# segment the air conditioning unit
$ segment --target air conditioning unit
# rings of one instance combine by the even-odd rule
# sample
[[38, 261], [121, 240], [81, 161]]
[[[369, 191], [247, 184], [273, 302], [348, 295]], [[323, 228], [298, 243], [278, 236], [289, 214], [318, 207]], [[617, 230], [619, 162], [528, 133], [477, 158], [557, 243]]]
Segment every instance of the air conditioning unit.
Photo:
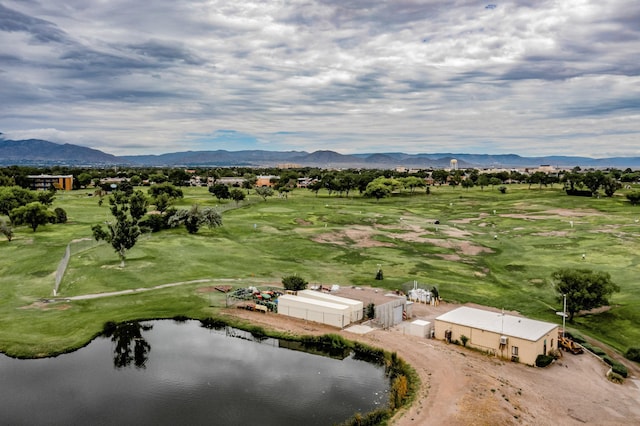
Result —
[[508, 337], [506, 336], [501, 336], [500, 339], [500, 345], [507, 345], [508, 343]]

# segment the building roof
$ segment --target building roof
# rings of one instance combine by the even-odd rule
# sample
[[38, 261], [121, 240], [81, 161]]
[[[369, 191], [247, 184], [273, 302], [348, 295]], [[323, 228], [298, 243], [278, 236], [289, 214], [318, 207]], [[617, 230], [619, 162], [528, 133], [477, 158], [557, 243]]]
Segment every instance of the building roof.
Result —
[[536, 341], [559, 326], [556, 324], [505, 314], [468, 307], [465, 306], [455, 309], [436, 318], [437, 320], [484, 330], [507, 336], [519, 338], [532, 341]]
[[344, 311], [349, 312], [350, 308], [349, 306], [344, 304], [338, 303], [333, 303], [323, 300], [313, 299], [306, 297], [293, 295], [289, 295], [285, 294], [278, 297], [278, 302], [283, 301], [290, 301], [331, 309], [338, 311]]
[[48, 179], [55, 178], [53, 179], [66, 178], [71, 178], [74, 176], [72, 175], [51, 175], [42, 174], [38, 175], [28, 175], [27, 178], [34, 179], [41, 179], [43, 178]]

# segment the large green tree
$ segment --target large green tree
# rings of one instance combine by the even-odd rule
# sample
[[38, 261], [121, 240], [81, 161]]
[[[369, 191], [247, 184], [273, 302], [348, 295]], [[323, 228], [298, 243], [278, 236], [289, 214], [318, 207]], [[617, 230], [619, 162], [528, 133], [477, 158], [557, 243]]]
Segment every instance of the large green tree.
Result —
[[116, 191], [109, 197], [110, 210], [115, 220], [106, 222], [106, 229], [101, 225], [94, 225], [92, 228], [94, 238], [98, 241], [103, 240], [110, 243], [120, 258], [120, 268], [125, 266], [126, 255], [127, 251], [134, 247], [141, 233], [138, 224], [139, 217], [137, 218], [133, 217], [130, 211], [131, 207], [131, 198], [121, 191]]
[[30, 226], [34, 232], [35, 232], [39, 225], [43, 225], [55, 221], [55, 215], [48, 210], [46, 206], [39, 202], [33, 202], [26, 205], [15, 208], [10, 212], [9, 216], [13, 224], [18, 225], [26, 224]]
[[34, 201], [37, 201], [37, 197], [35, 192], [16, 186], [9, 187], [0, 187], [0, 215], [8, 215], [14, 209], [18, 207], [24, 206]]
[[595, 271], [584, 269], [561, 269], [551, 274], [560, 300], [566, 295], [567, 309], [569, 317], [569, 321], [572, 322], [575, 314], [582, 310], [589, 310], [609, 304], [608, 298], [615, 292], [621, 291], [619, 286], [612, 282], [609, 274], [605, 272]]
[[296, 291], [303, 290], [307, 288], [308, 282], [300, 276], [296, 275], [290, 275], [282, 278], [282, 282], [283, 286], [286, 290]]
[[168, 220], [169, 226], [174, 227], [181, 225], [184, 225], [188, 232], [191, 234], [197, 233], [201, 226], [205, 225], [211, 228], [222, 226], [222, 218], [219, 212], [212, 208], [202, 208], [196, 204], [189, 209], [181, 209], [176, 211]]

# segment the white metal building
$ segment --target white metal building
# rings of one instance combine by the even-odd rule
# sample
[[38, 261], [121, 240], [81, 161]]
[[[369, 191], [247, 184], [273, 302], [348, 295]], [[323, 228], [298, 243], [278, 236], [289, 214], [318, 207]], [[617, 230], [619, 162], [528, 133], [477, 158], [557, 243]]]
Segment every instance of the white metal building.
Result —
[[344, 304], [334, 303], [324, 300], [314, 299], [297, 295], [287, 295], [278, 296], [277, 302], [278, 306], [278, 314], [284, 315], [325, 324], [340, 328], [343, 328], [351, 323], [351, 306]]
[[435, 319], [435, 338], [451, 341], [462, 341], [461, 336], [465, 336], [468, 340], [467, 345], [502, 357], [530, 365], [534, 365], [537, 356], [557, 348], [558, 325], [541, 321], [495, 312], [478, 309], [464, 306], [453, 310], [440, 316]]
[[362, 320], [364, 315], [364, 305], [362, 301], [360, 301], [343, 297], [337, 296], [319, 291], [306, 289], [304, 290], [298, 291], [298, 296], [307, 297], [312, 299], [328, 301], [328, 302], [342, 304], [346, 305], [350, 307], [350, 322], [354, 322]]

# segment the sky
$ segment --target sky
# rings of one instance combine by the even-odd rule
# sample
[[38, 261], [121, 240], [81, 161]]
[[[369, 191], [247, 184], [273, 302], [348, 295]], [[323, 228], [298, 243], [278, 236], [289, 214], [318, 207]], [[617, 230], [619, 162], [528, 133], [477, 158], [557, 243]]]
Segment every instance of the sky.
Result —
[[35, 138], [87, 146], [116, 155], [156, 154], [190, 150], [336, 151], [345, 154], [386, 152], [545, 155], [574, 155], [594, 157], [640, 156], [640, 2], [633, 0], [528, 0], [493, 3], [467, 0], [320, 0], [258, 1], [236, 0], [0, 0], [0, 131], [7, 140]]

